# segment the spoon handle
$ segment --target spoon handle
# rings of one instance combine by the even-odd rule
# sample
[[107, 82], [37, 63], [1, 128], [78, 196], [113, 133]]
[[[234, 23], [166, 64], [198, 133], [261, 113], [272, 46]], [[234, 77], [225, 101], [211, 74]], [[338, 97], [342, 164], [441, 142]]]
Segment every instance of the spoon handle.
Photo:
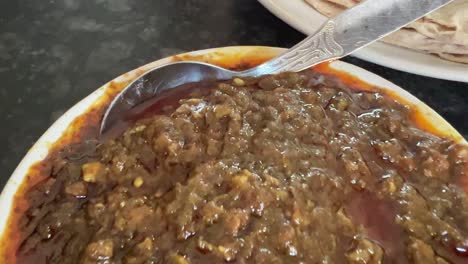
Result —
[[340, 57], [344, 55], [344, 49], [334, 40], [335, 22], [332, 20], [328, 20], [320, 30], [315, 34], [308, 37], [281, 55], [267, 62], [247, 71], [241, 72], [241, 76], [260, 76], [266, 74], [273, 74], [285, 71], [297, 72], [310, 67], [318, 63]]
[[308, 37], [278, 57], [254, 68], [240, 73], [240, 76], [258, 76], [266, 74], [273, 74], [285, 71], [297, 72], [308, 68], [314, 65], [325, 61], [339, 58], [349, 54], [395, 31], [409, 23], [447, 4], [454, 0], [367, 0], [344, 12], [332, 19], [328, 19], [324, 24], [320, 30], [313, 35]]

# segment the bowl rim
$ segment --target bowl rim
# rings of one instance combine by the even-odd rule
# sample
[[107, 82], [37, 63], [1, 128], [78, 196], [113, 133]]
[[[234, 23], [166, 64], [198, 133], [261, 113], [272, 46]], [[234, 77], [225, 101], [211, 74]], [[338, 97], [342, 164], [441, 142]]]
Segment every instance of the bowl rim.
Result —
[[[285, 49], [281, 48], [261, 46], [233, 46], [193, 51], [171, 56], [151, 62], [121, 75], [105, 84], [90, 94], [70, 108], [48, 128], [45, 132], [28, 151], [10, 177], [0, 195], [0, 241], [4, 240], [9, 218], [11, 214], [16, 195], [28, 173], [28, 170], [36, 163], [45, 159], [52, 148], [53, 144], [58, 141], [67, 130], [72, 122], [78, 117], [88, 112], [95, 102], [104, 97], [110, 88], [111, 83], [124, 84], [133, 80], [145, 72], [155, 67], [177, 60], [199, 60], [207, 62], [214, 62], [219, 61], [230, 56], [238, 60], [244, 59], [248, 61], [251, 58], [258, 57], [260, 53], [266, 59], [274, 57], [285, 51]], [[409, 103], [425, 116], [430, 123], [438, 126], [441, 130], [447, 132], [444, 135], [459, 143], [466, 143], [465, 139], [445, 120], [431, 108], [402, 88], [379, 76], [361, 68], [338, 60], [330, 63], [329, 67], [346, 75], [350, 75], [370, 84], [391, 92], [403, 99], [405, 103]], [[0, 248], [0, 260], [2, 256], [2, 248]]]

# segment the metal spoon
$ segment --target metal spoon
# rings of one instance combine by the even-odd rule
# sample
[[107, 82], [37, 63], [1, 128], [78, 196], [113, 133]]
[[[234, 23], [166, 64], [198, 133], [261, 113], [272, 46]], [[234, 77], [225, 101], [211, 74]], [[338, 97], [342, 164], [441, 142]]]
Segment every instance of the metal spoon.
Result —
[[234, 77], [254, 77], [288, 71], [297, 72], [308, 68], [318, 63], [342, 57], [362, 48], [413, 21], [447, 4], [453, 0], [368, 0], [346, 11], [334, 18], [326, 21], [320, 30], [313, 35], [308, 37], [278, 57], [256, 67], [242, 72], [231, 71], [214, 65], [198, 62], [178, 62], [165, 65], [155, 68], [147, 72], [130, 84], [117, 95], [111, 103], [104, 116], [101, 125], [101, 134], [107, 131], [131, 109], [149, 99], [157, 96], [166, 91], [187, 83], [230, 79]]

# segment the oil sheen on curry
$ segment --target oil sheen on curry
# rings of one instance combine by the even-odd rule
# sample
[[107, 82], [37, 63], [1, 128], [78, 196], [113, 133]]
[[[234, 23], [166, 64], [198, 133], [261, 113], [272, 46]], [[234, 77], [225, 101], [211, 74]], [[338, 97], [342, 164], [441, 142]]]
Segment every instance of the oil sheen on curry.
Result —
[[468, 147], [419, 129], [412, 117], [412, 109], [379, 91], [364, 91], [350, 88], [336, 80], [308, 71], [300, 73], [287, 73], [254, 79], [237, 79], [201, 86], [171, 103], [153, 109], [118, 136], [104, 141], [93, 140], [65, 148], [51, 159], [50, 177], [33, 187], [26, 195], [30, 207], [18, 220], [20, 244], [11, 263], [130, 263], [170, 263], [174, 264], [213, 263], [420, 263], [428, 264], [468, 263], [468, 198], [464, 191], [468, 162]]

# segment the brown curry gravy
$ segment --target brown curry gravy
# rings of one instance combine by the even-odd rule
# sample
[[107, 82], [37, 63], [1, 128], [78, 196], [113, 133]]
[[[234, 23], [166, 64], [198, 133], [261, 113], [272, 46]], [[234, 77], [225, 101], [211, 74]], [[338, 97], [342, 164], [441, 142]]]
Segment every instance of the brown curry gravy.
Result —
[[[106, 91], [105, 96], [101, 97], [86, 113], [75, 119], [62, 137], [53, 145], [47, 158], [43, 161], [39, 162], [31, 167], [15, 197], [12, 211], [9, 218], [6, 230], [2, 238], [3, 241], [8, 241], [8, 244], [4, 243], [0, 251], [0, 256], [5, 255], [6, 263], [15, 263], [15, 254], [18, 247], [19, 237], [16, 223], [27, 208], [28, 204], [23, 195], [31, 188], [45, 179], [50, 173], [51, 168], [49, 162], [50, 158], [55, 155], [65, 146], [91, 138], [95, 138], [98, 133], [99, 122], [104, 110], [110, 101], [127, 83], [117, 83], [111, 82], [109, 87]], [[376, 91], [376, 89], [381, 90], [374, 86], [362, 81], [355, 77], [333, 69], [326, 63], [313, 68], [318, 72], [336, 77], [342, 82], [350, 87], [360, 90]], [[444, 137], [446, 131], [441, 131], [427, 120], [419, 111], [415, 110], [413, 114], [413, 118], [422, 129]], [[253, 66], [262, 62], [267, 59], [253, 59], [251, 63], [244, 61], [238, 61], [239, 57], [231, 60], [233, 61], [225, 61], [220, 65], [224, 67], [230, 65], [232, 69], [247, 68]], [[174, 57], [174, 60], [186, 60], [201, 59], [186, 56], [182, 57]], [[466, 193], [468, 190], [467, 179], [461, 179]], [[395, 94], [389, 94], [394, 98], [404, 101]]]

